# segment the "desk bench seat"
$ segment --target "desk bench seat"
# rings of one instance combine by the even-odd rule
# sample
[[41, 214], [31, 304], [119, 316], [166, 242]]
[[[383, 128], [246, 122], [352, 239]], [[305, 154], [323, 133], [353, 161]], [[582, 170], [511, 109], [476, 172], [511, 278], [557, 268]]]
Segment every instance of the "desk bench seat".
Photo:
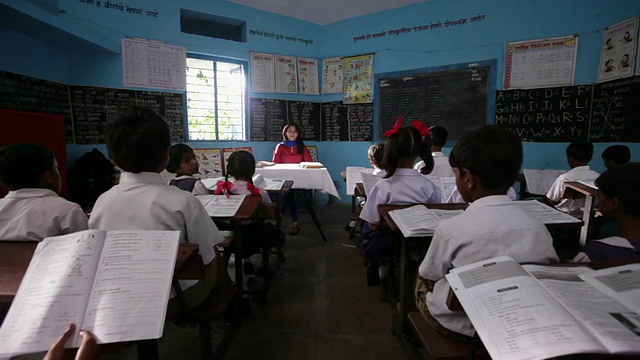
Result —
[[[458, 360], [456, 359], [465, 360], [469, 357], [470, 344], [457, 341], [437, 331], [431, 326], [427, 322], [419, 311], [413, 311], [408, 313], [409, 322], [415, 334], [425, 349], [429, 359]], [[478, 350], [474, 358], [477, 359], [487, 359], [489, 358], [484, 348]]]

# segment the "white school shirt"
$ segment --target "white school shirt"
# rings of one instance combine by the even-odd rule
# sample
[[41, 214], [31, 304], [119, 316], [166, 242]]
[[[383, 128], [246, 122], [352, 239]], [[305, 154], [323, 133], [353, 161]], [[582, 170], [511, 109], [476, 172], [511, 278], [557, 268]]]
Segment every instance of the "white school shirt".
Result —
[[[209, 193], [208, 189], [205, 186], [199, 178], [194, 184], [194, 188], [192, 189], [192, 193], [195, 195], [208, 195]], [[175, 180], [177, 180], [195, 178], [195, 177], [188, 175], [184, 175], [182, 176], [176, 177]], [[171, 180], [170, 180], [166, 183], [170, 183]]]
[[394, 204], [398, 205], [422, 203], [439, 203], [441, 200], [441, 191], [431, 180], [421, 175], [416, 169], [404, 169], [400, 168], [389, 178], [383, 179], [376, 184], [372, 189], [360, 214], [360, 218], [372, 224], [379, 224], [380, 220], [380, 215], [378, 211], [378, 205], [387, 204]]
[[[251, 195], [251, 191], [247, 187], [247, 181], [241, 180], [235, 180], [233, 183], [233, 188], [231, 192], [235, 195]], [[257, 188], [260, 190], [261, 198], [261, 203], [272, 203], [268, 192], [263, 189]]]
[[[200, 254], [205, 265], [210, 263], [215, 257], [213, 247], [223, 240], [223, 236], [207, 213], [200, 201], [193, 195], [174, 186], [168, 186], [158, 173], [146, 172], [138, 173], [122, 172], [119, 183], [103, 194], [97, 199], [88, 224], [91, 229], [112, 230], [180, 230], [180, 242], [198, 243]], [[191, 286], [198, 281], [190, 281]]]
[[[429, 175], [431, 176], [444, 177], [454, 177], [455, 175], [449, 163], [449, 157], [441, 152], [431, 152], [434, 160], [434, 167], [432, 171]], [[425, 166], [424, 161], [419, 161], [413, 168], [419, 171]]]
[[49, 189], [37, 188], [25, 188], [17, 190], [9, 191], [7, 195], [0, 200], [0, 240], [27, 241], [41, 241], [46, 237], [67, 234], [88, 229], [87, 217], [79, 205], [68, 201]]
[[436, 282], [433, 292], [427, 293], [427, 305], [430, 312], [439, 323], [449, 330], [470, 336], [475, 332], [464, 312], [452, 312], [445, 303], [449, 292], [449, 284], [444, 277], [450, 269], [499, 256], [509, 256], [519, 262], [549, 263], [558, 261], [552, 242], [552, 238], [544, 224], [514, 203], [506, 195], [496, 195], [482, 198], [472, 202], [463, 213], [455, 217], [442, 221], [437, 228], [426, 255], [419, 267], [419, 273], [422, 277]]
[[565, 182], [570, 182], [583, 180], [592, 181], [598, 178], [600, 174], [590, 169], [588, 165], [576, 167], [561, 175], [556, 179], [549, 190], [546, 195], [547, 198], [553, 201], [558, 201], [562, 199], [563, 190], [563, 186]]

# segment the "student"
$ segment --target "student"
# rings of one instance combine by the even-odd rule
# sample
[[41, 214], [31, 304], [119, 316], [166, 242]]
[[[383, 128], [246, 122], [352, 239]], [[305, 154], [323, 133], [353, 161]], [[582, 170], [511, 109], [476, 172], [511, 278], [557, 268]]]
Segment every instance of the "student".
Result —
[[377, 205], [389, 204], [439, 203], [441, 196], [441, 191], [433, 182], [420, 174], [417, 170], [413, 169], [413, 164], [416, 157], [420, 157], [426, 164], [424, 168], [429, 172], [433, 166], [433, 158], [430, 151], [431, 145], [428, 128], [418, 121], [413, 121], [413, 127], [401, 127], [402, 119], [398, 119], [393, 129], [384, 132], [387, 139], [384, 145], [382, 167], [387, 173], [384, 178], [373, 187], [360, 214], [360, 218], [368, 223], [371, 229], [376, 230], [380, 221], [380, 216]]
[[[448, 136], [447, 130], [441, 126], [432, 126], [430, 129], [430, 136], [432, 143], [431, 150], [434, 161], [434, 167], [430, 174], [428, 175], [440, 177], [453, 177], [454, 175], [453, 171], [449, 163], [448, 157], [442, 152], [442, 149], [446, 143]], [[413, 167], [418, 170], [421, 171], [424, 166], [424, 162], [420, 161]]]
[[[123, 170], [119, 183], [99, 197], [93, 209], [89, 223], [89, 228], [105, 230], [180, 230], [180, 241], [199, 244], [199, 252], [206, 267], [204, 278], [198, 281], [190, 280], [181, 282], [187, 303], [190, 308], [202, 302], [210, 292], [217, 279], [214, 246], [222, 241], [223, 237], [198, 199], [194, 196], [176, 187], [167, 186], [160, 176], [160, 172], [165, 169], [169, 160], [170, 140], [169, 126], [163, 118], [152, 110], [138, 107], [130, 107], [120, 112], [113, 121], [108, 122], [105, 129], [106, 144], [111, 160]], [[172, 300], [169, 304], [168, 314], [172, 314], [180, 310], [176, 302]]]
[[543, 201], [550, 205], [554, 205], [557, 209], [565, 212], [569, 212], [574, 208], [581, 205], [571, 199], [562, 199], [564, 189], [563, 186], [565, 182], [569, 182], [582, 180], [587, 181], [594, 181], [600, 174], [589, 168], [588, 163], [592, 158], [593, 152], [593, 145], [589, 142], [585, 140], [580, 140], [571, 143], [567, 146], [566, 151], [567, 162], [571, 170], [561, 175], [556, 179], [547, 193]]
[[171, 146], [169, 154], [169, 161], [166, 169], [168, 172], [176, 174], [176, 178], [170, 180], [169, 185], [176, 186], [181, 189], [192, 193], [196, 195], [207, 195], [209, 192], [202, 182], [202, 181], [192, 176], [199, 173], [199, 163], [192, 148], [185, 144], [176, 144]]
[[[373, 175], [384, 177], [386, 173], [381, 167], [383, 155], [384, 143], [378, 143], [370, 146], [368, 150], [368, 158], [370, 165], [374, 168]], [[353, 220], [348, 225], [344, 227], [344, 230], [353, 235], [358, 221]], [[364, 206], [366, 199], [365, 197], [358, 197], [357, 199], [360, 207]]]
[[[283, 127], [282, 134], [283, 141], [278, 144], [275, 149], [272, 161], [277, 164], [285, 164], [305, 162], [311, 162], [312, 158], [302, 139], [300, 127], [296, 123], [290, 123]], [[288, 207], [290, 208], [292, 221], [292, 226], [290, 234], [295, 235], [299, 233], [297, 206], [295, 200], [295, 191], [291, 191], [283, 194], [280, 211], [282, 217]]]
[[419, 277], [416, 288], [416, 304], [429, 324], [445, 334], [473, 336], [474, 329], [464, 312], [453, 312], [445, 305], [450, 286], [444, 277], [450, 269], [497, 256], [510, 256], [519, 262], [549, 263], [558, 261], [552, 243], [552, 239], [544, 224], [512, 202], [506, 195], [508, 189], [517, 177], [523, 158], [522, 146], [518, 137], [496, 126], [485, 126], [465, 134], [452, 149], [449, 160], [455, 174], [457, 187], [465, 201], [471, 203], [463, 213], [455, 217], [442, 221], [436, 229], [427, 253], [419, 267]]
[[610, 170], [616, 167], [626, 164], [630, 163], [631, 156], [629, 147], [622, 145], [613, 145], [606, 148], [602, 153], [602, 158], [606, 169]]
[[59, 196], [61, 188], [61, 179], [57, 163], [51, 150], [43, 146], [32, 144], [17, 143], [6, 145], [0, 148], [0, 185], [10, 192], [0, 200], [0, 240], [27, 241], [40, 241], [46, 237], [67, 234], [88, 229], [88, 219], [78, 204], [70, 202]]
[[618, 223], [620, 228], [619, 236], [610, 237], [589, 242], [584, 249], [571, 261], [578, 262], [613, 260], [640, 260], [640, 163], [633, 163], [622, 165], [606, 171], [595, 180], [598, 188], [599, 209], [603, 216], [614, 219]]
[[384, 178], [373, 187], [360, 214], [360, 218], [366, 222], [363, 228], [365, 236], [363, 243], [364, 251], [370, 261], [367, 271], [367, 285], [372, 286], [380, 285], [380, 277], [385, 277], [386, 273], [383, 262], [386, 254], [393, 245], [393, 235], [380, 228], [380, 214], [377, 206], [384, 204], [396, 204], [439, 203], [441, 198], [441, 190], [430, 180], [412, 167], [417, 156], [426, 163], [424, 170], [428, 173], [433, 169], [433, 158], [430, 151], [431, 143], [429, 136], [429, 129], [419, 121], [412, 121], [412, 127], [401, 127], [403, 118], [399, 118], [393, 128], [385, 132], [386, 140], [383, 151], [382, 167], [387, 173]]
[[[238, 195], [260, 195], [262, 203], [272, 203], [268, 193], [264, 190], [254, 186], [253, 181], [253, 176], [255, 173], [255, 158], [250, 152], [243, 150], [239, 150], [232, 153], [229, 157], [227, 164], [227, 174], [225, 179], [225, 183], [228, 184], [230, 193]], [[230, 185], [228, 181], [229, 176], [233, 177], [236, 180]], [[219, 190], [216, 194], [220, 194]]]

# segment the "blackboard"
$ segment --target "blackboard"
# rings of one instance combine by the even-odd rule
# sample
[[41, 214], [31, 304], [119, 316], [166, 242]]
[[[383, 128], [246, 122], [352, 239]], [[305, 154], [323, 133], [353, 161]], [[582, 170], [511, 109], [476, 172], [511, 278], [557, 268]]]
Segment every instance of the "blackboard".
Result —
[[374, 108], [373, 104], [368, 103], [362, 104], [344, 104], [340, 101], [322, 103], [322, 141], [372, 141], [373, 133], [373, 116]]
[[19, 111], [63, 115], [65, 119], [65, 137], [67, 143], [86, 144], [104, 143], [103, 131], [107, 120], [117, 114], [119, 108], [134, 105], [152, 108], [165, 118], [171, 128], [171, 142], [181, 142], [185, 140], [184, 127], [184, 95], [180, 93], [143, 91], [97, 87], [68, 85], [13, 73], [0, 71], [0, 108]]
[[287, 101], [288, 115], [288, 122], [300, 125], [303, 131], [302, 135], [304, 140], [316, 141], [320, 141], [321, 137], [321, 121], [320, 103], [315, 102], [297, 101]]
[[250, 141], [282, 141], [282, 130], [287, 121], [287, 107], [286, 100], [272, 99], [250, 98]]
[[8, 72], [0, 71], [0, 108], [2, 109], [60, 115], [64, 116], [65, 130], [65, 138], [67, 143], [74, 143], [72, 119], [69, 102], [69, 90], [67, 85], [62, 84], [51, 81], [17, 74]]
[[392, 127], [398, 117], [403, 117], [408, 125], [409, 121], [418, 120], [429, 126], [438, 125], [445, 127], [448, 131], [450, 139], [457, 139], [470, 130], [478, 127], [487, 124], [489, 104], [491, 100], [488, 95], [495, 86], [495, 79], [491, 74], [495, 61], [486, 61], [477, 63], [452, 65], [445, 68], [429, 68], [391, 73], [376, 74], [378, 113], [378, 139], [385, 139], [384, 132]]
[[640, 76], [630, 78], [626, 78], [598, 84], [594, 85], [591, 121], [589, 135], [589, 140], [593, 142], [640, 142]]
[[549, 142], [570, 142], [581, 139], [586, 140], [588, 135], [592, 92], [593, 85], [578, 85], [547, 88], [496, 91], [495, 124], [505, 128], [519, 136], [524, 141]]

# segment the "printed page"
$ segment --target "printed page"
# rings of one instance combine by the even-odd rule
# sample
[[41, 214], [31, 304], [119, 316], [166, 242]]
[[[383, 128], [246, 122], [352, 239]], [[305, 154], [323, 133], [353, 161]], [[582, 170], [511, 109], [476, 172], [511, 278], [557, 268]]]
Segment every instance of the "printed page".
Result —
[[592, 188], [594, 189], [598, 189], [598, 188], [595, 184], [595, 180], [578, 180], [578, 182], [582, 184]]
[[267, 190], [278, 190], [282, 189], [285, 180], [279, 179], [274, 179], [264, 178], [264, 187], [262, 187], [262, 189]]
[[597, 270], [592, 273], [582, 275], [580, 278], [623, 304], [636, 313], [635, 323], [637, 331], [640, 332], [640, 322], [637, 320], [640, 319], [640, 263], [632, 264]]
[[363, 186], [365, 190], [366, 195], [368, 198], [370, 194], [372, 189], [377, 183], [383, 179], [383, 178], [384, 177], [364, 172], [361, 172], [361, 175]]
[[93, 332], [100, 343], [105, 343], [158, 338], [162, 336], [171, 283], [179, 244], [179, 231], [123, 231], [109, 231], [101, 256], [82, 327]]
[[209, 190], [216, 190], [218, 181], [223, 181], [226, 179], [223, 177], [212, 177], [214, 178], [209, 178], [201, 179], [201, 181], [205, 187]]
[[47, 350], [71, 323], [76, 323], [78, 331], [91, 289], [103, 242], [104, 232], [97, 230], [88, 230], [62, 236], [46, 238], [38, 245], [12, 305], [0, 329], [0, 355], [14, 355]]
[[589, 276], [595, 272], [591, 269], [583, 266], [576, 267], [525, 265], [523, 267], [531, 274], [557, 299], [574, 318], [587, 329], [612, 353], [634, 351], [640, 351], [640, 329], [637, 322], [640, 318], [623, 305], [581, 279], [584, 276]]
[[451, 210], [429, 209], [423, 205], [417, 205], [403, 209], [393, 210], [389, 214], [405, 237], [426, 236], [433, 235], [434, 231], [442, 220], [448, 218], [461, 214], [463, 210]]
[[440, 189], [442, 194], [440, 202], [442, 203], [446, 203], [454, 189], [456, 188], [455, 177], [440, 177], [428, 175], [424, 175], [431, 181]]
[[368, 169], [364, 167], [346, 167], [346, 195], [354, 195], [354, 190], [357, 183], [362, 183], [362, 179], [361, 172], [367, 172], [372, 173], [374, 169]]
[[574, 353], [596, 353], [605, 351], [595, 338], [585, 331], [577, 321], [530, 275], [515, 261], [507, 257], [498, 257], [451, 270], [446, 277], [490, 355], [494, 360], [509, 359], [540, 359]]
[[231, 195], [227, 197], [226, 195], [214, 195], [211, 201], [207, 202], [204, 207], [210, 217], [234, 217], [243, 202], [246, 195]]
[[214, 199], [214, 195], [196, 195], [196, 198], [200, 201], [202, 205], [206, 208], [207, 204], [209, 204]]
[[515, 201], [512, 203], [519, 205], [536, 218], [546, 225], [549, 224], [560, 224], [581, 223], [581, 220], [563, 212], [534, 200], [527, 200], [523, 201]]
[[532, 194], [541, 195], [545, 195], [548, 191], [555, 180], [561, 175], [567, 171], [563, 170], [556, 170], [546, 169], [542, 170], [530, 169], [524, 169], [523, 172], [525, 179], [528, 192]]

